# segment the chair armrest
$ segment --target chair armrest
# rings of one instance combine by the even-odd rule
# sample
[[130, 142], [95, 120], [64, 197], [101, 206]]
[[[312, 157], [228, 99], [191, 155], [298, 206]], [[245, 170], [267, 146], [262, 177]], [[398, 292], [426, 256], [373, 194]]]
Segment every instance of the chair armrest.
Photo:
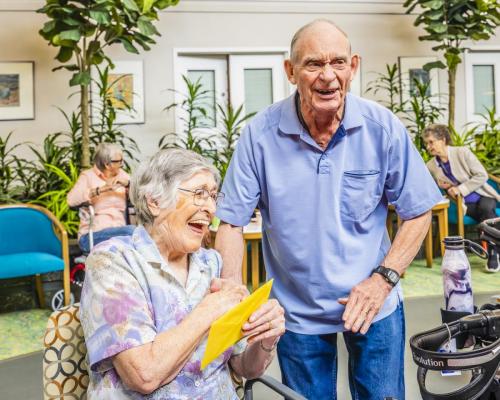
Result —
[[489, 179], [490, 179], [495, 182], [499, 185], [500, 185], [500, 177], [498, 177], [492, 174], [488, 173], [488, 175]]
[[246, 381], [244, 389], [245, 396], [245, 400], [253, 400], [253, 386], [256, 382], [260, 382], [274, 391], [283, 396], [284, 396], [285, 400], [307, 400], [306, 398], [299, 394], [280, 382], [273, 378], [267, 375], [263, 375], [255, 379], [249, 380]]

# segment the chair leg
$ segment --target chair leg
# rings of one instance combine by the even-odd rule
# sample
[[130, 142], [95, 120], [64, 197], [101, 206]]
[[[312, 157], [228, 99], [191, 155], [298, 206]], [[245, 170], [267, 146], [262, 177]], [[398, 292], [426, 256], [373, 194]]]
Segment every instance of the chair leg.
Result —
[[38, 297], [40, 308], [45, 308], [45, 300], [43, 288], [42, 281], [40, 274], [37, 274], [35, 277], [35, 284], [36, 290]]
[[64, 305], [66, 306], [70, 305], [70, 276], [69, 267], [65, 267], [63, 273], [63, 279], [64, 299]]
[[426, 265], [428, 268], [432, 268], [433, 259], [432, 238], [432, 220], [425, 238], [425, 243], [424, 245], [425, 249]]

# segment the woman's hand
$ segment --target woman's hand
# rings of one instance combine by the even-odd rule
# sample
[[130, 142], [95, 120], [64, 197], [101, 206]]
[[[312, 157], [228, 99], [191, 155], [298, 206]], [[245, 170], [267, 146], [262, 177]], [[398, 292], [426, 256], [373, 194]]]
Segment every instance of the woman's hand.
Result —
[[455, 199], [460, 193], [460, 192], [456, 186], [452, 186], [447, 189], [447, 193], [453, 198]]
[[214, 320], [218, 318], [242, 301], [249, 294], [247, 288], [243, 285], [239, 285], [230, 280], [222, 279], [213, 279], [211, 283], [210, 293], [205, 296], [199, 305], [207, 308], [211, 314]]
[[261, 340], [261, 348], [272, 350], [279, 339], [285, 332], [285, 323], [284, 310], [276, 299], [269, 300], [250, 316], [249, 320], [243, 326], [243, 335], [249, 337], [248, 342], [250, 344]]
[[451, 184], [451, 183], [447, 181], [442, 179], [438, 179], [438, 185], [441, 189], [446, 190], [453, 186]]

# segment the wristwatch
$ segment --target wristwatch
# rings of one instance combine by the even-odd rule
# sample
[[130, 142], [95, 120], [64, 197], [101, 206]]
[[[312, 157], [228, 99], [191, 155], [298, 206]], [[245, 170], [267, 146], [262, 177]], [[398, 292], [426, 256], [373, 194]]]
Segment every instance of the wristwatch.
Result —
[[400, 276], [398, 272], [393, 269], [385, 267], [380, 265], [381, 266], [379, 266], [373, 270], [372, 274], [375, 273], [381, 274], [383, 278], [393, 287], [397, 284], [400, 278]]

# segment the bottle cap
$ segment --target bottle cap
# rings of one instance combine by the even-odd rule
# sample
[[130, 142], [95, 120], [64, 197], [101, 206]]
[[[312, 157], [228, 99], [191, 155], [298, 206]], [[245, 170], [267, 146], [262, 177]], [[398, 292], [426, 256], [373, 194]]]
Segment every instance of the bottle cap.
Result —
[[449, 236], [444, 238], [444, 242], [445, 248], [450, 249], [464, 249], [464, 239], [460, 236]]

